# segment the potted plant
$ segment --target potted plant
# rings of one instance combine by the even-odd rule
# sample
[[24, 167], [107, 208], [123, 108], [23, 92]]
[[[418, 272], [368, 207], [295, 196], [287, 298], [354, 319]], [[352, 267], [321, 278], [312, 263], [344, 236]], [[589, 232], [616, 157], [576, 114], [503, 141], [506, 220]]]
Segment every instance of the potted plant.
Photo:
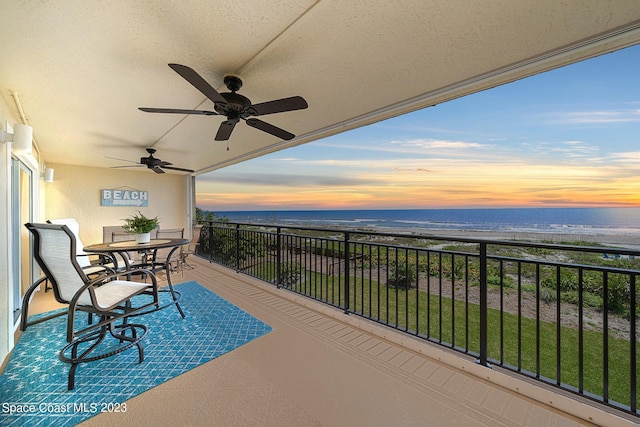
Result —
[[123, 230], [136, 235], [136, 242], [140, 244], [150, 242], [150, 232], [159, 226], [159, 220], [157, 217], [151, 218], [146, 218], [139, 210], [138, 213], [124, 220]]

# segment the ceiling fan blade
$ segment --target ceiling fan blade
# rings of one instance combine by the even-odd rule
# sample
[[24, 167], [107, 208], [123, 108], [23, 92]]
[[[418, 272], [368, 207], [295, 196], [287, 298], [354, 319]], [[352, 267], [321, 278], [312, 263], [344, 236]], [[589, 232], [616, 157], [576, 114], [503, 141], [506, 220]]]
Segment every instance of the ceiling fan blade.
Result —
[[139, 165], [139, 163], [137, 162], [125, 159], [118, 158], [106, 156], [104, 157], [106, 158], [121, 161], [132, 163], [136, 163], [134, 164]]
[[285, 98], [266, 102], [252, 105], [249, 110], [252, 114], [257, 116], [282, 112], [306, 109], [308, 105], [305, 99], [299, 96], [295, 96], [293, 97]]
[[181, 171], [192, 173], [195, 171], [191, 169], [179, 168], [180, 167], [165, 166], [164, 169], [168, 169], [172, 170]]
[[207, 115], [217, 115], [217, 113], [212, 111], [202, 110], [177, 109], [167, 108], [160, 108], [142, 107], [137, 108], [143, 112], [156, 113], [167, 113], [184, 114]]
[[117, 166], [113, 166], [110, 168], [124, 168], [141, 167], [146, 165], [139, 164], [135, 164], [137, 165], [133, 165]]
[[289, 132], [270, 124], [265, 122], [258, 119], [251, 118], [246, 120], [246, 123], [250, 126], [263, 131], [271, 134], [277, 137], [286, 140], [294, 139], [295, 135]]
[[190, 67], [178, 64], [168, 64], [169, 66], [208, 98], [215, 103], [221, 103], [226, 105], [227, 101], [205, 80], [194, 70]]
[[151, 168], [155, 173], [159, 174], [163, 174], [165, 173], [164, 170], [162, 170], [159, 166], [155, 166]]
[[215, 141], [224, 141], [228, 140], [235, 126], [238, 122], [238, 119], [233, 119], [231, 120], [227, 120], [221, 123], [221, 124], [215, 137]]

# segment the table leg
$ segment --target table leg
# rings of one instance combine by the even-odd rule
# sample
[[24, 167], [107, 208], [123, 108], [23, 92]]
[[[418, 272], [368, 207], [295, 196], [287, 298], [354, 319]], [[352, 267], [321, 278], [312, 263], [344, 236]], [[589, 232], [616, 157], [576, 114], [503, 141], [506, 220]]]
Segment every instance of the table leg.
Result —
[[172, 284], [171, 277], [171, 258], [174, 253], [179, 247], [175, 246], [169, 253], [166, 259], [165, 265], [165, 269], [167, 278], [167, 283], [171, 293], [173, 299], [179, 312], [184, 319], [186, 316], [179, 303], [179, 299], [176, 296], [176, 294]]

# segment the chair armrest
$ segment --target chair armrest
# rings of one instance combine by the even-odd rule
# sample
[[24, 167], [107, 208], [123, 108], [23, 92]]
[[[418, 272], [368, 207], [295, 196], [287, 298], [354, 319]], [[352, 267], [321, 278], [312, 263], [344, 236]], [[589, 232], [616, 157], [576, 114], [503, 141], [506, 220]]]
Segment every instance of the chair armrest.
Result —
[[100, 253], [89, 253], [86, 255], [92, 257], [96, 257], [97, 258], [93, 259], [90, 260], [91, 264], [96, 265], [100, 265], [114, 263], [114, 259], [110, 254]]
[[108, 274], [112, 274], [117, 272], [112, 267], [105, 265], [90, 265], [85, 267], [81, 267], [86, 276], [97, 275], [97, 278], [102, 277]]
[[[87, 283], [81, 290], [86, 290], [90, 286], [95, 286], [101, 284], [101, 282], [109, 281], [113, 279], [117, 279], [121, 277], [136, 274], [136, 275], [143, 274], [150, 277], [154, 285], [158, 284], [154, 273], [150, 270], [139, 268], [135, 268], [126, 270], [114, 272], [106, 275], [95, 278]], [[82, 293], [78, 290], [78, 294]]]

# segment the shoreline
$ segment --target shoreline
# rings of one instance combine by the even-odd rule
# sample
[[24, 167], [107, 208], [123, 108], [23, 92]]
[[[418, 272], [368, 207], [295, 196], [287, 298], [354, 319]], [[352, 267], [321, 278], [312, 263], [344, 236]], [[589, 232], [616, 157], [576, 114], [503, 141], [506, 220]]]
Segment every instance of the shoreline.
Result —
[[634, 235], [590, 234], [553, 233], [543, 232], [521, 231], [493, 231], [471, 230], [451, 230], [420, 228], [403, 228], [379, 227], [368, 231], [398, 234], [408, 234], [428, 238], [429, 236], [478, 239], [519, 241], [552, 242], [553, 243], [591, 243], [603, 245], [611, 245], [624, 248], [640, 250], [640, 236]]
[[437, 237], [445, 240], [449, 237], [453, 240], [460, 238], [487, 240], [540, 242], [558, 244], [595, 244], [618, 249], [640, 250], [640, 234], [582, 233], [565, 233], [528, 231], [482, 230], [472, 230], [414, 227], [350, 226], [332, 226], [307, 224], [304, 228], [298, 224], [284, 223], [267, 224], [251, 223], [253, 225], [261, 227], [268, 226], [278, 226], [284, 228], [290, 227], [296, 229], [296, 228], [343, 232], [348, 231], [359, 233], [380, 233], [412, 236], [419, 238]]

